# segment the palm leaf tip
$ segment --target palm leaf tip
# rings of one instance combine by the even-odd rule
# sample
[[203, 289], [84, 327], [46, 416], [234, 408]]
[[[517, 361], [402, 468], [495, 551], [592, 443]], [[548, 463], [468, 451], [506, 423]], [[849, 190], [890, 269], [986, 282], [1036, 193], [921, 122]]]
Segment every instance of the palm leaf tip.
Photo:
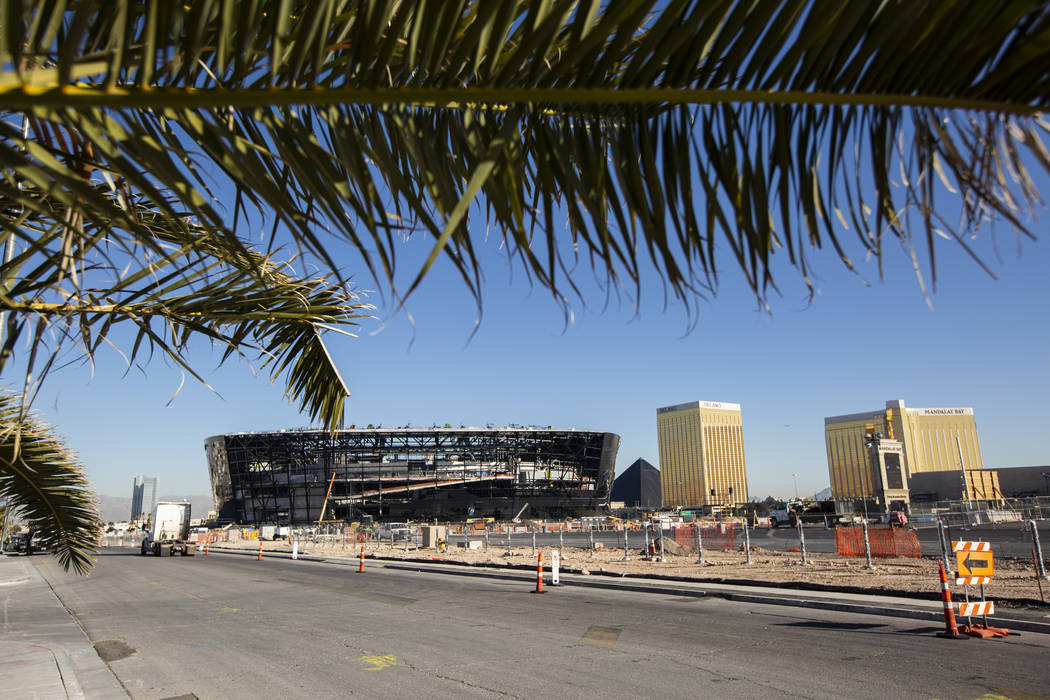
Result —
[[102, 525], [97, 499], [91, 490], [82, 465], [74, 454], [53, 431], [35, 416], [24, 411], [20, 395], [0, 390], [0, 496], [34, 528], [39, 531], [42, 540], [66, 570], [72, 569], [79, 574], [86, 574], [92, 568]]

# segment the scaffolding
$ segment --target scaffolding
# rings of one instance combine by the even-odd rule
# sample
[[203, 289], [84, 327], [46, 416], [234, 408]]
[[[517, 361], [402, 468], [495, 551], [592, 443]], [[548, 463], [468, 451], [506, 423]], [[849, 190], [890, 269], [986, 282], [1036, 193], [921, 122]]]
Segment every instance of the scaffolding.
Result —
[[595, 513], [607, 508], [620, 436], [612, 433], [531, 428], [437, 428], [351, 429], [330, 432], [310, 430], [228, 434], [208, 438], [205, 443], [214, 498], [222, 521], [258, 524], [264, 523], [296, 525], [319, 521], [323, 509], [327, 520], [351, 522], [364, 516], [410, 518], [510, 517], [527, 502], [530, 517], [560, 518]]

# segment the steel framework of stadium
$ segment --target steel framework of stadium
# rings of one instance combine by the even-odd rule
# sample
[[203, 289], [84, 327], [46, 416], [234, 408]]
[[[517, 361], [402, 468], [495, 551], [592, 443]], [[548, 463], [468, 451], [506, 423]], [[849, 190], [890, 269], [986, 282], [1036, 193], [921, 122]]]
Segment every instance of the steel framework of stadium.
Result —
[[530, 517], [567, 517], [598, 512], [608, 506], [619, 436], [603, 432], [525, 428], [414, 428], [352, 429], [328, 433], [317, 429], [219, 435], [205, 440], [213, 493], [220, 520], [245, 523], [303, 524], [323, 520], [350, 521], [363, 515], [406, 518], [511, 517], [528, 502]]

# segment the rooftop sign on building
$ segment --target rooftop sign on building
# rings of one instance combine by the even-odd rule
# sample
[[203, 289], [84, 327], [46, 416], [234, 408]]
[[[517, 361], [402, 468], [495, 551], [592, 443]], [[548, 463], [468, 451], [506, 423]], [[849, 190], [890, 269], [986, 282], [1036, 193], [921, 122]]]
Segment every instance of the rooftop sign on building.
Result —
[[737, 411], [741, 411], [741, 405], [737, 403], [718, 402], [706, 401], [694, 401], [681, 404], [659, 408], [657, 410], [657, 414], [660, 414], [693, 409], [708, 409]]

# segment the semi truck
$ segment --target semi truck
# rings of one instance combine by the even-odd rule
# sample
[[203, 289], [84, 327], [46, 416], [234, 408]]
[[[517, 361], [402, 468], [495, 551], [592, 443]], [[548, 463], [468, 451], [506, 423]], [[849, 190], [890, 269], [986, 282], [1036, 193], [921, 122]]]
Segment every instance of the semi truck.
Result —
[[141, 543], [141, 555], [153, 554], [155, 556], [193, 556], [196, 551], [196, 545], [188, 540], [190, 520], [190, 503], [158, 502], [152, 514], [147, 535]]

